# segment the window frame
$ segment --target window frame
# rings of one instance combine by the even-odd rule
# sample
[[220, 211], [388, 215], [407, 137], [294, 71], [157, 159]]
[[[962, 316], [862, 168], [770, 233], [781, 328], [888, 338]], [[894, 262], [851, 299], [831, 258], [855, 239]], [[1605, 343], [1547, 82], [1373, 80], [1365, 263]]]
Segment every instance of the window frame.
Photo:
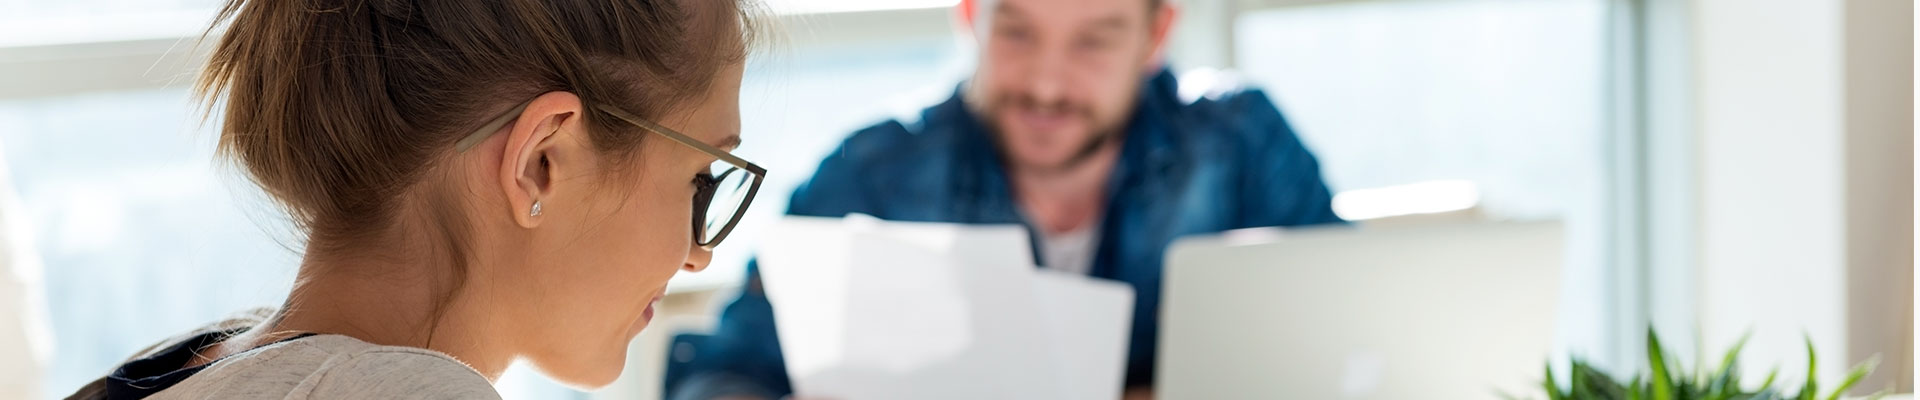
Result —
[[[1598, 0], [1605, 2], [1603, 88], [1602, 176], [1605, 182], [1601, 252], [1607, 280], [1603, 285], [1606, 330], [1598, 354], [1585, 355], [1600, 363], [1624, 371], [1640, 368], [1645, 355], [1645, 334], [1650, 325], [1658, 326], [1667, 347], [1689, 364], [1696, 345], [1698, 311], [1695, 296], [1695, 250], [1696, 154], [1691, 123], [1690, 0]], [[1169, 51], [1175, 62], [1197, 61], [1199, 65], [1234, 67], [1234, 27], [1241, 14], [1304, 6], [1367, 2], [1408, 2], [1420, 0], [1184, 0], [1182, 28], [1176, 28], [1175, 45], [1199, 47]]]

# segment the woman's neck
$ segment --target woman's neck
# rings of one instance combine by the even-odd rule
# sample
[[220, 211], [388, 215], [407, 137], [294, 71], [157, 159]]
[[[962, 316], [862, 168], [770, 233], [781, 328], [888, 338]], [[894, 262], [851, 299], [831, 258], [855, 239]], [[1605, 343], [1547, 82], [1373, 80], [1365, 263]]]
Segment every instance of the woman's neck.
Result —
[[479, 288], [454, 286], [459, 280], [426, 271], [452, 271], [450, 267], [433, 266], [396, 260], [325, 261], [310, 256], [303, 264], [294, 288], [282, 308], [259, 326], [216, 345], [199, 364], [307, 333], [343, 335], [377, 345], [413, 347], [442, 352], [464, 362], [491, 380], [497, 379], [512, 360], [513, 352], [493, 333], [500, 330], [485, 313], [484, 296], [463, 295]]

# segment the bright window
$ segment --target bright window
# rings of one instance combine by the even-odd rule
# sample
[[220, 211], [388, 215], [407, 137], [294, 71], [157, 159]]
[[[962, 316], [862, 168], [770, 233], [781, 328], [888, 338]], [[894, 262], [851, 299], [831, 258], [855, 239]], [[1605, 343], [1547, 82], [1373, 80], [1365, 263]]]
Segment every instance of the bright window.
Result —
[[1304, 141], [1316, 153], [1332, 190], [1343, 191], [1442, 180], [1465, 180], [1478, 187], [1482, 210], [1493, 218], [1560, 219], [1566, 223], [1567, 242], [1558, 339], [1564, 349], [1591, 356], [1606, 354], [1610, 298], [1604, 285], [1608, 272], [1602, 260], [1605, 140], [1604, 67], [1607, 2], [1600, 0], [1454, 0], [1446, 1], [1353, 1], [1274, 8], [1245, 14], [1238, 19], [1235, 52], [1240, 71], [1269, 91]]

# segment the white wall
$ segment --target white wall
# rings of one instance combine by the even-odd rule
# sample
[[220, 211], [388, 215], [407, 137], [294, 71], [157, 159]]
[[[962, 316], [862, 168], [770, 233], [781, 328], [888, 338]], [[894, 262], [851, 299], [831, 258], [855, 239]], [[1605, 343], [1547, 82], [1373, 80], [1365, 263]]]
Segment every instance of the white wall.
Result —
[[1911, 377], [1904, 365], [1908, 347], [1893, 339], [1904, 320], [1891, 304], [1905, 304], [1911, 293], [1910, 279], [1912, 267], [1912, 176], [1905, 168], [1912, 163], [1911, 41], [1885, 33], [1912, 29], [1910, 0], [1698, 0], [1693, 7], [1699, 182], [1699, 305], [1707, 349], [1722, 349], [1748, 330], [1754, 333], [1745, 362], [1748, 373], [1760, 377], [1776, 364], [1785, 367], [1780, 376], [1791, 384], [1804, 378], [1793, 366], [1806, 365], [1800, 337], [1807, 334], [1822, 352], [1821, 379], [1832, 383], [1844, 369], [1874, 353], [1886, 353], [1890, 364], [1861, 386], [1882, 389], [1896, 376]]

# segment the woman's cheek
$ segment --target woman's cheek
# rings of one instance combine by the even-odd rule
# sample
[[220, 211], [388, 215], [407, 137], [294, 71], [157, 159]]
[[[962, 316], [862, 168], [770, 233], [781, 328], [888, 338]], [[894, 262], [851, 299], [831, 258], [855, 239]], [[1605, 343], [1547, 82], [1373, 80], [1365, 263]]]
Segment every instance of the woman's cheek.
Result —
[[[657, 185], [643, 195], [647, 200], [636, 209], [643, 215], [638, 226], [642, 228], [634, 247], [645, 252], [636, 259], [640, 264], [660, 267], [647, 269], [650, 275], [663, 275], [670, 277], [686, 260], [692, 240], [692, 192], [691, 183], [684, 183], [679, 186]], [[669, 179], [652, 179], [653, 182], [673, 182]]]

